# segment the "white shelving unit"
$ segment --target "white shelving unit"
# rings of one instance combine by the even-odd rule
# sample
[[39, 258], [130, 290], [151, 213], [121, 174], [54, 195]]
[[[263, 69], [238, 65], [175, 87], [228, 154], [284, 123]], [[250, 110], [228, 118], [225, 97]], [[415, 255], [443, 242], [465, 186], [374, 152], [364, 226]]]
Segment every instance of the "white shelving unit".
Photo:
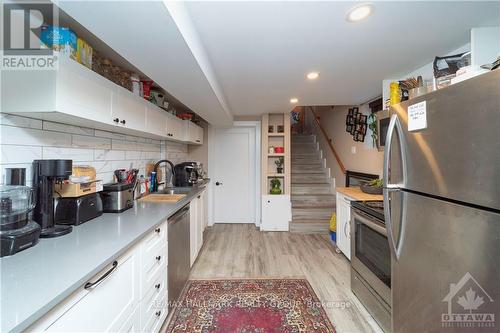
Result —
[[[291, 166], [290, 153], [291, 149], [290, 116], [287, 112], [283, 114], [267, 114], [262, 116], [262, 186], [262, 217], [261, 230], [266, 231], [288, 231], [291, 218], [291, 202], [290, 198], [291, 190]], [[280, 179], [281, 184], [282, 194], [270, 194], [271, 182], [274, 178]], [[279, 158], [284, 158], [283, 172], [278, 174], [275, 162]], [[284, 147], [284, 153], [269, 153], [269, 147]], [[283, 127], [283, 132], [278, 132], [278, 126]], [[273, 127], [273, 132], [268, 131], [269, 126]]]

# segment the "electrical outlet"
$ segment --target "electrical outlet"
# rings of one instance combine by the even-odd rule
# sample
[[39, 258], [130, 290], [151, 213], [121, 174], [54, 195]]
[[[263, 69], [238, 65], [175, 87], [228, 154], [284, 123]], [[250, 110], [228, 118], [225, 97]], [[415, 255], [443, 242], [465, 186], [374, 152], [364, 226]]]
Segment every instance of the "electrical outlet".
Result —
[[352, 154], [356, 154], [357, 153], [357, 149], [356, 146], [352, 146], [351, 148], [351, 152]]

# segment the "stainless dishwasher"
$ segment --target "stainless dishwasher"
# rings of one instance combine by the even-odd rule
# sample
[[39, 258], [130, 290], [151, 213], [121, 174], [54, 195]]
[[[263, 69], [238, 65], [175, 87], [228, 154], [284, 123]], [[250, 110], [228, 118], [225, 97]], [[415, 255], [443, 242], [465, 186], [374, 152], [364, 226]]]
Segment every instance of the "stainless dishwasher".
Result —
[[173, 307], [179, 296], [184, 286], [188, 279], [190, 270], [190, 208], [189, 204], [182, 208], [176, 213], [168, 219], [168, 298], [169, 310]]

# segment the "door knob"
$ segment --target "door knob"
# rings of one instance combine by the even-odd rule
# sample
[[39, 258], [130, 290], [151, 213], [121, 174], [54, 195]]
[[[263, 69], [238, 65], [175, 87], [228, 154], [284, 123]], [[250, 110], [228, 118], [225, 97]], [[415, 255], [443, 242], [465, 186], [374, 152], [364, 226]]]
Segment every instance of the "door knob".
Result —
[[222, 185], [222, 182], [218, 182], [218, 181], [214, 184], [217, 186]]

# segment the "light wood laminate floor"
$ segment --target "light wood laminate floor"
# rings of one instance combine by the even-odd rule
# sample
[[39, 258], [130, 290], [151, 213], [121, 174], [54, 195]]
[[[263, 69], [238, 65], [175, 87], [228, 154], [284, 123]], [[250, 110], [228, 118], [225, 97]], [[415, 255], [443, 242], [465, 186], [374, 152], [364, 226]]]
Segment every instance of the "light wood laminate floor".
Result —
[[350, 263], [342, 254], [337, 254], [327, 235], [315, 234], [305, 234], [282, 232], [261, 232], [254, 225], [246, 224], [217, 224], [208, 230], [203, 247], [191, 271], [190, 279], [233, 278], [306, 278], [309, 282], [322, 302], [327, 313], [338, 333], [373, 332], [382, 332], [378, 326], [350, 289]]

